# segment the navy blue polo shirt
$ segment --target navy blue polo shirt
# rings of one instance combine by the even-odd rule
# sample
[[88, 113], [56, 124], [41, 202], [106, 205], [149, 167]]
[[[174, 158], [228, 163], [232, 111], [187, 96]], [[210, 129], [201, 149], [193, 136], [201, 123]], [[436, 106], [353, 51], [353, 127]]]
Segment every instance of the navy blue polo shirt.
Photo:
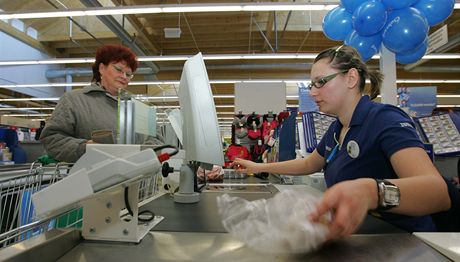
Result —
[[[337, 120], [332, 123], [317, 147], [317, 152], [328, 160], [324, 168], [325, 179], [328, 187], [345, 180], [351, 180], [359, 178], [367, 178], [390, 179], [398, 178], [389, 160], [392, 155], [399, 150], [411, 147], [424, 147], [416, 131], [413, 121], [406, 113], [397, 107], [390, 105], [377, 103], [370, 101], [369, 96], [363, 96], [354, 110], [348, 131], [341, 146], [334, 152], [343, 125]], [[386, 220], [409, 231], [436, 231], [430, 216], [418, 217], [412, 217], [382, 212], [382, 217]]]

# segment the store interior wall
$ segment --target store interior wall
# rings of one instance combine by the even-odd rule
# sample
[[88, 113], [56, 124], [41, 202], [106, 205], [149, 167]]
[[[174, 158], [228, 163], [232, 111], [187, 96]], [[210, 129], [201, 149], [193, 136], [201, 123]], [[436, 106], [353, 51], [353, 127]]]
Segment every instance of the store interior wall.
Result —
[[[14, 66], [2, 67], [0, 71], [0, 84], [6, 85], [34, 83], [48, 83], [49, 81], [45, 76], [44, 72], [48, 69], [58, 69], [59, 67], [55, 65], [22, 65], [20, 66]], [[0, 60], [4, 61], [11, 60], [17, 60], [50, 59], [49, 56], [10, 36], [10, 35], [0, 32]], [[14, 91], [26, 94], [35, 97], [60, 97], [64, 92], [65, 87], [49, 87], [31, 88], [27, 87], [22, 89], [15, 88]], [[63, 82], [66, 80], [60, 79], [55, 80], [59, 82]]]

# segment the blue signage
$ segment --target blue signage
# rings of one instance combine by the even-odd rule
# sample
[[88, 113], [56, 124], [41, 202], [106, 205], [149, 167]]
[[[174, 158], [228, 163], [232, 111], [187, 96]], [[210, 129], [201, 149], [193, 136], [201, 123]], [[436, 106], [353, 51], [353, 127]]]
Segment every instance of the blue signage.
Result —
[[410, 116], [414, 117], [429, 116], [431, 115], [434, 108], [436, 108], [437, 102], [436, 94], [438, 89], [434, 86], [429, 87], [400, 87], [397, 92], [399, 96], [398, 101], [399, 106], [404, 109], [408, 112]]
[[296, 85], [298, 85], [299, 105], [299, 112], [305, 112], [318, 111], [318, 108], [315, 102], [313, 97], [310, 95], [310, 91], [307, 89], [307, 85], [306, 82], [300, 82]]

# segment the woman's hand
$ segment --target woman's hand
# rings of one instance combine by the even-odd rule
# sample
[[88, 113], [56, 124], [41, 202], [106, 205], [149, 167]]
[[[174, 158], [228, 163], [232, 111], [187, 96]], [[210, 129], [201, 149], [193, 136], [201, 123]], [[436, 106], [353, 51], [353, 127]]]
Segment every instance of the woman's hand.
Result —
[[375, 180], [368, 178], [359, 179], [341, 182], [333, 186], [324, 193], [322, 200], [318, 203], [316, 211], [310, 217], [312, 221], [319, 222], [321, 217], [329, 211], [333, 214], [332, 219], [328, 226], [329, 228], [329, 233], [326, 239], [331, 240], [347, 236], [355, 232], [362, 223], [368, 211], [377, 207], [378, 197], [377, 188]]
[[260, 171], [260, 166], [264, 164], [262, 164], [253, 162], [253, 161], [241, 159], [239, 158], [235, 158], [235, 159], [230, 166], [231, 167], [233, 167], [237, 172], [246, 173], [258, 173], [263, 171], [261, 169]]

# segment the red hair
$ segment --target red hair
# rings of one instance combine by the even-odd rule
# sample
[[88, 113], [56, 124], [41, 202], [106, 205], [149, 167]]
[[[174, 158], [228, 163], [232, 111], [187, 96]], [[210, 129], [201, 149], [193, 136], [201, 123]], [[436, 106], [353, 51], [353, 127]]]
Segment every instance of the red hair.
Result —
[[99, 70], [99, 66], [102, 62], [102, 64], [107, 65], [111, 63], [124, 62], [130, 67], [134, 73], [138, 67], [138, 63], [136, 54], [127, 47], [120, 45], [105, 45], [97, 49], [95, 61], [92, 67], [93, 75], [93, 81], [97, 82], [101, 82], [101, 76]]

